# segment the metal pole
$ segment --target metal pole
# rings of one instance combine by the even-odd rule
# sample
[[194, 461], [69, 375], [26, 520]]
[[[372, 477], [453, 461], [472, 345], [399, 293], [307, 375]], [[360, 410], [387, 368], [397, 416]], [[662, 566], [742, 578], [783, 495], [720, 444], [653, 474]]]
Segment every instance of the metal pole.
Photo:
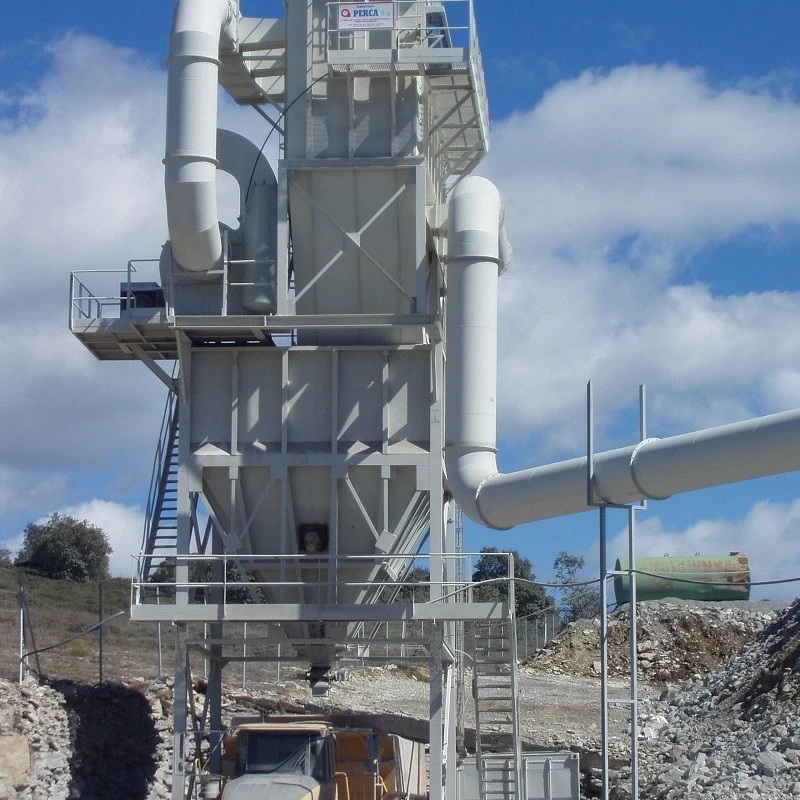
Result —
[[638, 706], [637, 611], [635, 560], [635, 508], [631, 506], [628, 510], [629, 534], [629, 580], [630, 602], [630, 670], [631, 678], [630, 682], [631, 756], [631, 800], [638, 800]]
[[104, 630], [103, 619], [103, 581], [98, 581], [98, 618], [99, 624], [98, 629], [99, 651], [99, 683], [103, 684], [103, 659], [104, 653], [103, 649], [104, 641], [103, 628]]
[[607, 553], [606, 507], [601, 505], [599, 509], [600, 521], [599, 541], [601, 610], [600, 648], [601, 670], [601, 736], [602, 758], [602, 800], [608, 800], [608, 706], [607, 643]]
[[[160, 678], [164, 674], [163, 667], [163, 659], [162, 636], [162, 622], [157, 622], [157, 635], [158, 639], [157, 641], [158, 663], [158, 674]], [[160, 605], [160, 587], [156, 587], [156, 593], [157, 605]]]
[[24, 579], [22, 570], [18, 571], [18, 592], [19, 624], [19, 684], [23, 683], [28, 673], [25, 640], [25, 615], [24, 610], [25, 598]]
[[[204, 667], [204, 677], [207, 681], [208, 677], [209, 667], [209, 663], [208, 658], [204, 655], [203, 661]], [[204, 641], [208, 639], [208, 624], [204, 622], [204, 631], [203, 635]], [[205, 652], [206, 647], [204, 647]]]
[[242, 690], [244, 691], [246, 687], [246, 670], [247, 664], [246, 660], [247, 652], [247, 622], [243, 622], [243, 647], [242, 652], [243, 656], [242, 667]]
[[278, 654], [276, 674], [276, 679], [279, 683], [281, 679], [281, 641], [278, 644]]
[[[638, 611], [636, 585], [635, 540], [635, 511], [646, 508], [646, 500], [639, 505], [629, 509], [629, 581], [630, 603], [630, 663], [631, 679], [630, 690], [631, 712], [631, 800], [638, 800], [638, 672], [637, 631]], [[639, 385], [640, 429], [639, 433], [640, 441], [644, 441], [647, 437], [647, 416], [646, 387], [643, 383]]]

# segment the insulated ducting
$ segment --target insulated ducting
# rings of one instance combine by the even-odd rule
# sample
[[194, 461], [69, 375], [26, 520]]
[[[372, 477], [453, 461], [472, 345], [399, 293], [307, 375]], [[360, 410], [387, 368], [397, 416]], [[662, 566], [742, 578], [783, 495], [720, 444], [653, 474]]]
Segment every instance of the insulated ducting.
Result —
[[[469, 518], [491, 528], [506, 529], [514, 525], [589, 510], [586, 457], [507, 474], [498, 473], [496, 459], [496, 419], [497, 285], [501, 262], [501, 202], [496, 187], [484, 178], [468, 177], [456, 186], [450, 202], [448, 263], [446, 441], [445, 459], [449, 489]], [[800, 469], [800, 409], [659, 440], [653, 438], [637, 445], [594, 455], [593, 487], [596, 500], [620, 505], [646, 499], [662, 499], [673, 494]]]
[[175, 9], [169, 44], [165, 182], [168, 225], [173, 256], [185, 270], [202, 273], [214, 268], [222, 254], [216, 198], [216, 167], [217, 93], [220, 45], [223, 40], [232, 50], [235, 46], [237, 22], [240, 16], [236, 0], [180, 0]]

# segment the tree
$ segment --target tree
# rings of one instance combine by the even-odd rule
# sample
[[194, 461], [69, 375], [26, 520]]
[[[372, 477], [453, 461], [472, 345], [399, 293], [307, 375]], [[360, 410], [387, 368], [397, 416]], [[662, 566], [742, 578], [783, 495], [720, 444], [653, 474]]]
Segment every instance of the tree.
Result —
[[15, 565], [37, 571], [46, 577], [83, 582], [106, 579], [109, 574], [109, 559], [112, 549], [107, 537], [101, 529], [85, 520], [80, 521], [70, 516], [54, 512], [43, 524], [29, 523], [24, 530], [24, 541], [15, 561]]
[[7, 548], [0, 548], [0, 567], [5, 568], [13, 566], [12, 552]]
[[[476, 602], [499, 602], [508, 600], [508, 580], [499, 580], [508, 577], [508, 557], [492, 546], [481, 549], [481, 556], [478, 560], [472, 578], [473, 583], [492, 581], [474, 589], [473, 597]], [[518, 618], [539, 614], [545, 611], [555, 609], [554, 599], [547, 595], [543, 587], [536, 584], [530, 560], [524, 558], [515, 550], [510, 550], [513, 559], [515, 583], [515, 613]]]
[[[249, 574], [247, 582], [243, 581], [241, 572], [235, 560], [231, 559], [226, 562], [226, 584], [225, 602], [231, 604], [253, 604], [267, 602], [259, 586], [247, 587], [246, 582], [255, 583], [255, 578]], [[168, 556], [163, 559], [151, 574], [150, 583], [169, 585], [160, 587], [160, 596], [164, 598], [174, 597], [175, 593], [174, 585], [176, 580], [176, 556]], [[212, 562], [194, 558], [189, 563], [188, 581], [192, 584], [193, 600], [202, 603], [204, 593], [203, 584], [212, 582]]]
[[561, 550], [555, 560], [553, 565], [557, 582], [563, 585], [559, 610], [562, 620], [566, 623], [571, 622], [584, 618], [592, 618], [600, 613], [600, 590], [592, 585], [576, 585], [584, 582], [582, 571], [585, 566], [585, 561], [582, 556], [571, 554]]
[[405, 575], [401, 579], [403, 584], [399, 587], [392, 587], [394, 596], [394, 601], [400, 603], [427, 602], [430, 597], [430, 572], [426, 567], [420, 566], [412, 566]]

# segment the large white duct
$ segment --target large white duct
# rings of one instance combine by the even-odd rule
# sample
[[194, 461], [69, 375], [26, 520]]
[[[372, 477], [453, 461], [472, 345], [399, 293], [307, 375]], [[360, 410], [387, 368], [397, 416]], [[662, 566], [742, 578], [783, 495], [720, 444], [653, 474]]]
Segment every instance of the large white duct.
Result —
[[276, 307], [276, 251], [277, 181], [268, 160], [255, 144], [241, 135], [220, 128], [217, 132], [216, 150], [219, 169], [231, 174], [237, 181], [240, 191], [240, 216], [243, 235], [243, 258], [249, 262], [244, 269], [245, 288], [243, 301], [245, 308], [256, 313], [273, 313]]
[[[588, 510], [586, 457], [502, 475], [496, 464], [496, 411], [497, 285], [501, 261], [500, 196], [493, 184], [483, 178], [467, 177], [455, 189], [450, 202], [448, 262], [446, 442], [445, 458], [448, 484], [457, 503], [471, 519], [491, 528], [506, 529], [514, 525]], [[659, 440], [653, 438], [637, 445], [594, 455], [593, 483], [596, 500], [619, 505], [646, 499], [661, 499], [677, 493], [800, 469], [800, 409]]]
[[225, 39], [232, 48], [235, 44], [237, 23], [240, 16], [237, 0], [179, 0], [175, 9], [169, 43], [165, 180], [168, 227], [174, 257], [183, 268], [195, 272], [206, 272], [216, 265], [222, 254], [216, 198], [216, 168], [217, 94], [220, 42]]

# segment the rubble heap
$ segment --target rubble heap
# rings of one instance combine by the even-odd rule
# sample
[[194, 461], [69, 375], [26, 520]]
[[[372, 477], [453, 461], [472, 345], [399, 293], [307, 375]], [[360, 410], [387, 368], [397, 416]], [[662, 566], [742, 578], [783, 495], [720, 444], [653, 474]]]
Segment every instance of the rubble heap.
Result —
[[30, 682], [19, 686], [0, 680], [0, 800], [101, 800], [114, 797], [118, 800], [139, 800], [171, 797], [171, 692], [165, 683], [155, 681], [144, 694], [137, 687], [106, 683], [94, 687], [65, 681], [40, 686]]
[[[756, 641], [744, 646], [729, 662], [697, 683], [682, 690], [665, 690], [660, 700], [642, 706], [645, 731], [657, 738], [643, 742], [640, 757], [640, 796], [660, 800], [676, 800], [680, 798], [783, 798], [800, 795], [800, 603], [799, 599], [767, 627]], [[629, 795], [623, 787], [625, 775], [621, 773], [613, 797], [624, 798]]]
[[[647, 683], [677, 683], [699, 679], [726, 660], [744, 644], [752, 641], [765, 626], [775, 618], [776, 612], [756, 604], [734, 605], [696, 605], [667, 601], [649, 601], [638, 604], [637, 627], [638, 670], [640, 679]], [[526, 671], [535, 674], [597, 676], [600, 672], [600, 618], [572, 623], [552, 642], [532, 658], [525, 666]], [[627, 605], [609, 615], [608, 632], [608, 660], [610, 677], [624, 677], [629, 675], [629, 609]]]

